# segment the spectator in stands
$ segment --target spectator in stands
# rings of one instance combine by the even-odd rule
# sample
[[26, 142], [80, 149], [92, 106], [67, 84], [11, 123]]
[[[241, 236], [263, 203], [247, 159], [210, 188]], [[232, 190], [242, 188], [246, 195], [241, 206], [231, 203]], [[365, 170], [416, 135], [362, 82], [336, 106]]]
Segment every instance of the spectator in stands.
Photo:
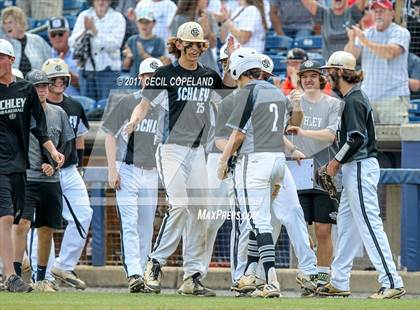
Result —
[[328, 59], [333, 52], [343, 50], [348, 40], [347, 33], [347, 28], [348, 28], [359, 23], [362, 18], [366, 0], [357, 0], [355, 4], [349, 8], [346, 0], [333, 0], [330, 8], [326, 7], [315, 0], [301, 0], [302, 4], [307, 8], [314, 18], [315, 23], [321, 24], [322, 30], [321, 32], [323, 45], [323, 55], [324, 59]]
[[137, 5], [136, 9], [143, 6], [148, 6], [150, 10], [154, 13], [156, 21], [154, 32], [157, 36], [163, 39], [165, 44], [170, 36], [170, 32], [169, 25], [173, 19], [176, 12], [177, 7], [175, 3], [170, 0], [148, 0], [150, 1], [141, 0]]
[[391, 124], [400, 124], [408, 121], [409, 94], [408, 69], [408, 52], [410, 40], [410, 34], [408, 30], [394, 23], [393, 20], [395, 14], [392, 2], [388, 0], [377, 0], [372, 3], [372, 8], [374, 11], [375, 27], [363, 31], [355, 25], [348, 31], [349, 43], [345, 46], [345, 50], [353, 54], [356, 58], [361, 56], [361, 62], [364, 75], [364, 79], [362, 83], [362, 88], [370, 100], [374, 113], [376, 123]]
[[72, 34], [69, 39], [70, 48], [82, 43], [85, 36], [91, 36], [90, 45], [91, 54], [85, 65], [81, 70], [80, 79], [80, 91], [81, 95], [90, 97], [95, 100], [99, 101], [108, 97], [110, 90], [114, 87], [117, 76], [121, 69], [121, 63], [120, 50], [124, 38], [126, 22], [121, 13], [115, 11], [111, 6], [111, 0], [93, 0], [89, 1], [91, 7], [80, 13], [76, 21]]
[[[211, 14], [209, 14], [207, 10], [208, 0], [200, 0], [196, 1], [184, 0], [179, 0], [177, 11], [170, 25], [172, 31], [171, 35], [175, 37], [178, 28], [183, 24], [190, 21], [196, 21], [202, 26], [204, 33], [204, 37], [209, 43], [209, 47], [212, 48], [216, 47], [217, 43], [217, 39], [215, 34], [217, 26]], [[219, 73], [219, 69], [211, 49], [208, 49], [200, 56], [199, 61], [202, 65], [210, 68]]]
[[68, 42], [69, 36], [70, 31], [67, 19], [63, 17], [54, 17], [48, 20], [48, 34], [49, 40], [52, 46], [51, 58], [60, 58], [64, 60], [69, 67], [71, 78], [71, 85], [66, 89], [66, 93], [70, 96], [80, 95], [79, 88], [79, 71], [76, 62], [73, 58], [73, 50], [69, 46]]
[[16, 39], [19, 43], [18, 48], [15, 52], [16, 59], [14, 68], [17, 68], [25, 75], [33, 69], [41, 69], [43, 62], [49, 58], [51, 53], [51, 48], [45, 40], [38, 35], [25, 32], [27, 27], [27, 19], [24, 12], [20, 8], [13, 6], [3, 9], [1, 15], [2, 27], [7, 39]]
[[148, 7], [138, 7], [136, 12], [139, 34], [131, 36], [127, 41], [126, 46], [123, 52], [124, 59], [123, 62], [123, 69], [130, 71], [130, 76], [134, 78], [138, 76], [140, 63], [145, 59], [150, 57], [159, 58], [163, 57], [165, 54], [165, 44], [162, 39], [158, 37], [152, 32], [155, 25], [155, 18], [153, 13]]
[[311, 35], [313, 30], [313, 25], [310, 12], [297, 0], [270, 0], [270, 17], [272, 25], [275, 31], [279, 35], [285, 35], [292, 38], [298, 38]]
[[35, 19], [44, 19], [48, 18], [52, 16], [63, 16], [63, 0], [16, 0], [16, 6], [20, 7], [24, 12], [28, 16]]
[[267, 22], [265, 17], [263, 0], [238, 0], [239, 8], [231, 14], [226, 9], [221, 16], [222, 20], [218, 22], [221, 24], [221, 42], [227, 42], [228, 37], [232, 36], [240, 43], [242, 47], [254, 48], [257, 52], [262, 53], [265, 47], [265, 34], [268, 29]]
[[408, 60], [408, 68], [409, 82], [410, 94], [411, 92], [410, 98], [413, 99], [420, 99], [420, 57], [419, 57], [413, 53], [409, 53]]

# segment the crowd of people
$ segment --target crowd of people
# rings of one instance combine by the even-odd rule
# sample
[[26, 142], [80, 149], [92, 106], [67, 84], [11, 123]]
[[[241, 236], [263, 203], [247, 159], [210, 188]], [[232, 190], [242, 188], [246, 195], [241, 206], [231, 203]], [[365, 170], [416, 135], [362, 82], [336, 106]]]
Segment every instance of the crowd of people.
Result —
[[[141, 81], [130, 94], [113, 101], [103, 119], [109, 184], [116, 192], [117, 208], [121, 226], [121, 254], [130, 293], [160, 293], [162, 268], [182, 240], [184, 282], [177, 292], [184, 295], [215, 296], [215, 292], [201, 283], [207, 274], [217, 233], [227, 216], [213, 216], [222, 210], [232, 220], [231, 251], [232, 290], [239, 296], [280, 297], [280, 288], [275, 269], [275, 244], [283, 224], [286, 228], [298, 261], [299, 272], [296, 279], [302, 290], [302, 296], [349, 296], [351, 264], [363, 245], [379, 275], [380, 289], [371, 298], [399, 298], [406, 293], [397, 271], [379, 213], [377, 190], [379, 175], [374, 123], [399, 124], [407, 122], [410, 89], [419, 87], [418, 76], [408, 77], [410, 37], [408, 30], [394, 23], [395, 9], [389, 0], [374, 0], [365, 13], [367, 1], [358, 0], [350, 7], [345, 0], [331, 0], [331, 8], [314, 0], [286, 1], [241, 0], [237, 1], [178, 1], [178, 6], [169, 0], [127, 1], [92, 0], [90, 8], [79, 13], [72, 32], [65, 17], [59, 16], [48, 19], [48, 38], [51, 46], [40, 36], [27, 32], [27, 16], [20, 7], [5, 8], [1, 14], [3, 37], [0, 41], [0, 178], [0, 256], [3, 263], [3, 289], [14, 292], [42, 291], [53, 292], [59, 290], [55, 278], [81, 290], [87, 285], [73, 272], [84, 246], [92, 215], [87, 190], [78, 169], [83, 166], [84, 136], [90, 128], [83, 106], [71, 97], [79, 94], [97, 100], [107, 99], [120, 73], [124, 71]], [[286, 53], [286, 80], [280, 81], [273, 76], [274, 62], [265, 54], [265, 33], [272, 27], [277, 34], [299, 38], [313, 33], [313, 24], [321, 24], [325, 66], [310, 58], [305, 49], [293, 48]], [[163, 185], [169, 207], [152, 248], [153, 227], [159, 182]], [[311, 176], [325, 164], [327, 174], [334, 178], [342, 197], [333, 199]], [[24, 249], [29, 249], [33, 284], [26, 284], [21, 278]], [[59, 228], [62, 217], [68, 222], [57, 258], [53, 244], [53, 231]], [[315, 223], [317, 251], [313, 250], [306, 226]], [[332, 242], [332, 224], [338, 228], [336, 243]], [[371, 16], [373, 25], [363, 30], [367, 23], [363, 16]], [[31, 225], [38, 230], [36, 234], [29, 233]], [[224, 44], [215, 54], [219, 42]], [[286, 163], [286, 155], [294, 160]]]

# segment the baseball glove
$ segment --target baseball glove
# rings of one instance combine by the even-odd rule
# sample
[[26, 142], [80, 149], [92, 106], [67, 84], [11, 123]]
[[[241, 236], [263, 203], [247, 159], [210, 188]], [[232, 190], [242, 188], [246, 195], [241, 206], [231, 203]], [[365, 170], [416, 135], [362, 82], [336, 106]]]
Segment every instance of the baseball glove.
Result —
[[322, 165], [315, 173], [315, 179], [316, 183], [322, 187], [329, 195], [331, 199], [335, 200], [338, 204], [339, 203], [337, 190], [334, 182], [334, 178], [331, 176], [327, 174], [327, 165]]

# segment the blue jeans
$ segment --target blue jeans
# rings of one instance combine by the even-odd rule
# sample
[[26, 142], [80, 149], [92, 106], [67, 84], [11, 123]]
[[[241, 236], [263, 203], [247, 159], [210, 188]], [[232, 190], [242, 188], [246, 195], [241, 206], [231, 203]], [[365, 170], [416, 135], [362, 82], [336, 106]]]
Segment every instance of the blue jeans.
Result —
[[310, 29], [299, 29], [289, 28], [283, 27], [283, 30], [286, 36], [296, 39], [298, 38], [310, 36], [312, 35], [312, 30]]
[[112, 71], [108, 66], [105, 70], [101, 71], [82, 71], [80, 75], [80, 81], [79, 79], [80, 88], [80, 92], [82, 96], [86, 96], [98, 101], [102, 99], [107, 99], [111, 89], [116, 88], [116, 80], [120, 72], [118, 71]]

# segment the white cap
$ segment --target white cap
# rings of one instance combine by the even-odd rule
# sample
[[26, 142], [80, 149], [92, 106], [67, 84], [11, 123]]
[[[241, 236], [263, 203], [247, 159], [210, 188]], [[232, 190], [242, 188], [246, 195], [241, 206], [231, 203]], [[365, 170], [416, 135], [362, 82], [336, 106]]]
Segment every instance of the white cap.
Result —
[[261, 55], [257, 53], [254, 49], [250, 48], [239, 48], [233, 52], [230, 58], [230, 68], [229, 70], [231, 75], [234, 80], [238, 80], [241, 75], [246, 71], [255, 68], [261, 68]]
[[220, 49], [219, 56], [219, 61], [223, 60], [228, 59], [228, 55], [227, 44], [226, 42]]
[[155, 58], [146, 58], [146, 59], [142, 61], [139, 67], [139, 74], [154, 73], [159, 67], [163, 66], [163, 64], [159, 59]]
[[204, 32], [200, 24], [199, 24], [195, 22], [188, 22], [183, 24], [178, 28], [177, 33], [177, 39], [179, 39], [183, 41], [192, 42], [199, 42], [204, 43], [208, 42], [204, 39]]
[[14, 49], [11, 43], [8, 41], [4, 39], [0, 39], [0, 53], [3, 54], [10, 56], [15, 57], [14, 50]]
[[274, 64], [272, 60], [269, 56], [262, 54], [261, 55], [261, 70], [268, 74], [272, 75], [272, 73], [274, 69]]
[[322, 66], [321, 69], [332, 68], [338, 68], [356, 71], [356, 58], [350, 53], [343, 51], [335, 51], [329, 58], [325, 66]]
[[24, 79], [23, 73], [18, 69], [14, 68], [12, 68], [12, 74], [17, 77]]

